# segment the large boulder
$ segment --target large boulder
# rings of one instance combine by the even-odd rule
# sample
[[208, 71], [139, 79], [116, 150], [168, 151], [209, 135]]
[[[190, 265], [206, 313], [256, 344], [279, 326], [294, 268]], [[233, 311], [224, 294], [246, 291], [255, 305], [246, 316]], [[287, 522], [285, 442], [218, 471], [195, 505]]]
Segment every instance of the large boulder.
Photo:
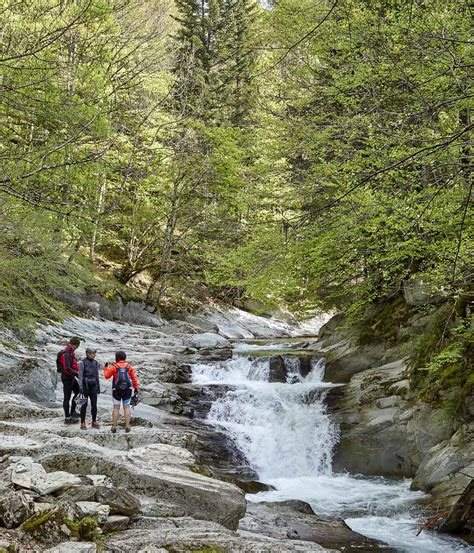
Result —
[[276, 382], [285, 383], [287, 379], [287, 371], [284, 358], [280, 355], [270, 357], [269, 362], [269, 382]]
[[56, 368], [52, 363], [44, 359], [32, 358], [23, 358], [18, 360], [14, 359], [5, 366], [0, 366], [0, 391], [12, 394], [17, 394], [22, 395], [33, 401], [43, 403], [51, 403], [56, 401], [55, 390], [57, 377]]
[[279, 539], [245, 531], [233, 532], [214, 522], [199, 520], [187, 517], [152, 518], [148, 517], [140, 521], [135, 521], [133, 528], [110, 537], [106, 540], [105, 549], [111, 553], [121, 553], [125, 551], [144, 551], [156, 553], [171, 551], [182, 552], [189, 551], [212, 552], [271, 553], [280, 552], [291, 553], [295, 552], [304, 553], [337, 553], [332, 549], [327, 549], [315, 543], [299, 540]]
[[325, 379], [330, 382], [337, 383], [348, 383], [354, 375], [358, 374], [371, 368], [381, 366], [386, 360], [386, 346], [382, 343], [374, 343], [361, 346], [352, 338], [346, 338], [341, 341], [333, 345], [320, 349], [320, 353], [326, 358]]
[[36, 541], [48, 545], [53, 545], [70, 538], [74, 536], [78, 536], [79, 530], [75, 522], [80, 519], [81, 513], [78, 507], [73, 503], [69, 501], [62, 501], [53, 508], [35, 514], [22, 523], [20, 530]]
[[84, 294], [81, 295], [54, 289], [53, 294], [59, 299], [72, 306], [77, 310], [89, 316], [96, 317], [101, 317], [110, 320], [122, 321], [129, 324], [146, 325], [152, 327], [160, 327], [164, 324], [164, 320], [157, 314], [151, 313], [145, 303], [133, 301], [125, 301], [120, 297], [113, 299], [107, 299], [96, 293]]
[[336, 314], [330, 318], [327, 322], [320, 327], [318, 334], [318, 340], [322, 347], [327, 347], [336, 344], [347, 337], [347, 332], [344, 327], [345, 321], [345, 315], [341, 314]]
[[80, 478], [70, 473], [63, 471], [55, 471], [33, 481], [32, 489], [39, 493], [41, 495], [47, 495], [62, 489], [68, 488], [81, 482]]
[[[244, 494], [237, 486], [201, 475], [194, 465], [194, 455], [183, 449], [163, 444], [154, 444], [111, 455], [97, 447], [94, 452], [84, 450], [79, 458], [74, 452], [65, 452], [46, 455], [42, 461], [44, 466], [54, 470], [74, 466], [77, 471], [83, 474], [95, 472], [109, 476], [117, 487], [123, 487], [129, 491], [154, 499], [151, 507], [154, 513], [179, 516], [191, 516], [198, 519], [213, 520], [231, 529], [237, 529], [239, 519], [245, 514], [245, 501]], [[103, 488], [102, 492], [107, 498], [111, 488]], [[96, 493], [96, 500], [101, 501], [101, 496]]]
[[442, 498], [450, 495], [452, 501], [456, 500], [458, 496], [462, 494], [467, 484], [474, 474], [474, 423], [462, 425], [449, 439], [439, 443], [430, 449], [420, 465], [412, 484], [412, 488], [429, 492], [437, 498]]
[[314, 513], [309, 505], [300, 501], [288, 501], [276, 503], [267, 502], [257, 503], [249, 503], [246, 515], [242, 520], [239, 529], [261, 534], [280, 539], [286, 538], [318, 543], [324, 547], [333, 548], [339, 551], [362, 551], [366, 552], [375, 551], [394, 552], [392, 548], [379, 541], [368, 538], [351, 530], [341, 518], [318, 515]]
[[433, 446], [450, 437], [454, 431], [454, 423], [444, 410], [436, 409], [424, 404], [415, 406], [410, 390], [405, 361], [398, 360], [377, 368], [366, 370], [353, 376], [349, 384], [342, 388], [332, 390], [329, 394], [329, 410], [335, 417], [341, 431], [341, 439], [335, 451], [333, 466], [336, 471], [343, 470], [368, 475], [403, 476], [413, 476], [421, 463]]
[[125, 488], [117, 487], [113, 487], [97, 486], [95, 496], [97, 501], [108, 506], [112, 514], [117, 514], [131, 516], [140, 513], [141, 507], [140, 501], [138, 498]]
[[341, 431], [341, 439], [335, 451], [333, 466], [336, 471], [346, 470], [355, 473], [374, 475], [409, 476], [414, 474], [419, 461], [416, 448], [413, 443], [407, 442], [407, 420], [402, 416], [407, 405], [403, 397], [396, 396], [389, 401], [386, 400], [394, 395], [391, 391], [391, 385], [404, 378], [406, 368], [405, 363], [401, 360], [375, 369], [366, 370], [353, 376], [349, 384], [341, 390], [336, 390], [337, 401], [330, 400], [330, 411], [334, 414]]
[[193, 348], [200, 349], [221, 348], [225, 348], [230, 346], [228, 340], [219, 334], [215, 333], [207, 332], [206, 333], [193, 335], [187, 338], [184, 342], [186, 346]]
[[[46, 408], [35, 403], [26, 398], [24, 395], [3, 393], [0, 392], [0, 421], [13, 421], [17, 423], [21, 421], [26, 421], [47, 416], [56, 416], [58, 412], [53, 409]], [[3, 441], [0, 439], [0, 454], [2, 451]]]
[[76, 502], [83, 501], [95, 501], [96, 493], [96, 489], [94, 485], [90, 485], [78, 484], [70, 487], [61, 494], [61, 497], [69, 498]]
[[443, 532], [459, 534], [463, 535], [464, 537], [469, 536], [470, 540], [474, 542], [474, 478], [469, 483], [460, 497], [452, 507], [447, 516], [440, 526], [439, 531]]
[[219, 333], [219, 328], [215, 323], [208, 321], [203, 317], [198, 315], [187, 315], [182, 319], [186, 322], [192, 325], [198, 329], [198, 332], [204, 332]]
[[91, 517], [95, 519], [99, 524], [104, 523], [107, 521], [110, 512], [110, 508], [108, 505], [104, 505], [98, 502], [88, 501], [81, 501], [76, 503], [84, 517]]
[[32, 458], [28, 457], [20, 457], [10, 468], [10, 474], [11, 482], [16, 485], [23, 488], [32, 489], [36, 481], [40, 480], [46, 473], [46, 471], [40, 463], [34, 462]]
[[189, 383], [193, 380], [191, 379], [192, 371], [191, 366], [187, 364], [182, 364], [180, 365], [169, 365], [165, 367], [162, 371], [159, 376], [159, 380], [162, 382], [180, 384], [184, 384]]
[[120, 515], [112, 515], [107, 518], [106, 522], [102, 525], [103, 532], [108, 533], [122, 531], [126, 530], [130, 524], [130, 518], [126, 516]]
[[403, 280], [403, 294], [406, 303], [411, 306], [420, 306], [438, 303], [443, 300], [443, 296], [439, 293], [433, 292], [432, 286], [419, 279]]
[[35, 462], [30, 458], [22, 458], [11, 466], [11, 479], [12, 483], [24, 488], [31, 489], [42, 495], [47, 495], [59, 490], [80, 484], [81, 482], [80, 478], [70, 473], [63, 471], [56, 471], [47, 473], [41, 464]]

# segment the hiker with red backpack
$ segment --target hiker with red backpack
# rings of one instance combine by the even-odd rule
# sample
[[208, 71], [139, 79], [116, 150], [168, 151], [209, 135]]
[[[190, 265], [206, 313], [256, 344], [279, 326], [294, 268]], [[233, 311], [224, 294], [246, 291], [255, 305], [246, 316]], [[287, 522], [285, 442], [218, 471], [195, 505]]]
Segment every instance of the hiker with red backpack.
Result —
[[[115, 355], [116, 362], [109, 366], [107, 362], [104, 367], [104, 375], [106, 379], [113, 377], [112, 384], [113, 407], [112, 416], [112, 423], [111, 432], [116, 433], [118, 421], [120, 413], [120, 406], [122, 403], [124, 408], [125, 428], [126, 433], [130, 432], [131, 404], [136, 404], [138, 401], [138, 392], [139, 384], [133, 367], [126, 362], [126, 354], [122, 351], [117, 351]], [[132, 399], [132, 388], [134, 391], [134, 395]]]
[[75, 356], [75, 352], [81, 343], [79, 337], [72, 337], [66, 347], [58, 353], [56, 362], [57, 368], [57, 372], [61, 374], [61, 379], [63, 386], [64, 399], [63, 400], [63, 406], [65, 417], [65, 423], [74, 423], [78, 422], [79, 418], [76, 412], [76, 399], [80, 392], [78, 380], [79, 370], [78, 364]]

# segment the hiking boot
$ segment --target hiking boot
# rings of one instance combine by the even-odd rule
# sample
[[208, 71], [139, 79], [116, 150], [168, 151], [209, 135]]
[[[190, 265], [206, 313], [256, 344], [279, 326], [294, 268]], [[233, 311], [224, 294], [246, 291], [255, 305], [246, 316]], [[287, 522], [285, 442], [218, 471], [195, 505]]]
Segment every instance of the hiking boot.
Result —
[[83, 430], [87, 430], [87, 426], [86, 426], [85, 422], [81, 422], [80, 429]]
[[100, 425], [97, 421], [93, 421], [92, 423], [92, 427], [96, 429], [100, 429]]
[[74, 413], [70, 415], [70, 421], [73, 423], [79, 422], [80, 418], [78, 414]]
[[115, 434], [117, 432], [117, 428], [114, 426], [111, 427], [111, 432]]
[[66, 424], [70, 424], [72, 423], [71, 418], [72, 417], [67, 417], [64, 419], [64, 423]]
[[125, 431], [126, 433], [130, 433], [131, 429], [131, 427], [127, 426], [126, 428], [125, 426]]

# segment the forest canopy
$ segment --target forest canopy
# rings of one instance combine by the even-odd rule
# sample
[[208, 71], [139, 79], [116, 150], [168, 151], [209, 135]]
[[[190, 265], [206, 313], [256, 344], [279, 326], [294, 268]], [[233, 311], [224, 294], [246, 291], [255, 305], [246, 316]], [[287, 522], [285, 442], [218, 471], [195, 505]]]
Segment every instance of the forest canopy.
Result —
[[0, 11], [0, 155], [2, 159], [0, 216], [0, 288], [2, 317], [8, 325], [20, 327], [33, 317], [53, 317], [61, 307], [51, 291], [98, 287], [105, 291], [141, 288], [146, 303], [156, 310], [193, 307], [206, 297], [228, 302], [251, 299], [267, 307], [284, 306], [301, 315], [315, 309], [344, 311], [357, 322], [374, 302], [391, 301], [413, 286], [441, 296], [452, 308], [447, 315], [467, 320], [473, 295], [472, 134], [471, 110], [472, 98], [472, 8], [463, 0], [378, 1], [364, 0], [282, 0], [261, 4], [252, 0], [22, 0], [5, 2]]

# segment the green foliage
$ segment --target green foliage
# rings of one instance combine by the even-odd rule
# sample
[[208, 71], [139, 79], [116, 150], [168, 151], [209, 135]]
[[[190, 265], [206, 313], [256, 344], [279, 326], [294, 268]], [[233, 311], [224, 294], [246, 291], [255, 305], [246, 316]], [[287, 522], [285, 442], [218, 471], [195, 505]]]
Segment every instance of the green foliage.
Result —
[[[473, 378], [469, 368], [470, 332], [453, 329], [472, 315], [472, 261], [474, 257], [473, 190], [469, 172], [472, 92], [468, 73], [472, 65], [470, 11], [464, 1], [396, 2], [281, 0], [267, 10], [251, 0], [171, 0], [63, 2], [37, 1], [9, 3], [0, 13], [1, 120], [0, 151], [2, 162], [0, 222], [0, 305], [3, 323], [14, 329], [28, 328], [35, 320], [61, 317], [64, 310], [55, 293], [98, 289], [106, 298], [145, 299], [149, 307], [166, 312], [197, 307], [214, 298], [228, 302], [250, 300], [263, 308], [285, 305], [301, 316], [314, 309], [343, 311], [350, 325], [359, 327], [360, 340], [382, 339], [392, 344], [402, 342], [413, 359], [413, 379], [422, 394], [438, 396], [445, 384], [466, 392]], [[427, 322], [418, 340], [410, 340], [401, 332], [414, 312], [405, 303], [403, 293], [420, 287], [446, 304], [437, 322]]]
[[176, 58], [173, 72], [176, 76], [176, 84], [173, 90], [173, 108], [180, 114], [220, 124], [243, 126], [249, 122], [254, 104], [253, 95], [254, 91], [252, 75], [255, 69], [255, 32], [258, 27], [258, 11], [253, 0], [213, 0], [206, 3], [196, 0], [176, 0], [179, 27], [175, 37], [176, 47]]
[[[398, 296], [403, 280], [421, 279], [427, 286], [452, 298], [469, 285], [473, 251], [472, 212], [468, 208], [472, 193], [467, 166], [469, 119], [466, 109], [470, 101], [466, 69], [471, 55], [467, 43], [469, 15], [463, 2], [430, 2], [426, 5], [413, 5], [411, 10], [395, 5], [380, 10], [360, 2], [346, 1], [338, 5], [317, 32], [292, 49], [305, 30], [328, 15], [329, 5], [288, 0], [277, 4], [267, 17], [280, 44], [289, 48], [282, 60], [280, 50], [266, 61], [265, 104], [274, 115], [273, 126], [280, 153], [287, 161], [281, 164], [284, 180], [282, 209], [278, 218], [273, 215], [274, 228], [286, 224], [285, 256], [292, 268], [294, 292], [282, 287], [280, 300], [298, 304], [317, 297], [326, 308], [346, 309], [355, 322], [375, 300]], [[274, 267], [270, 262], [267, 267], [269, 288], [274, 289]], [[266, 233], [259, 231], [255, 238], [263, 237], [261, 247], [265, 249]], [[285, 263], [280, 279], [287, 279]]]
[[455, 316], [455, 310], [452, 304], [447, 303], [436, 310], [434, 316], [430, 316], [421, 329], [420, 335], [407, 343], [405, 350], [410, 357], [411, 379], [417, 393], [423, 400], [435, 403], [445, 408], [451, 415], [459, 417], [463, 415], [463, 411], [474, 390], [474, 332], [469, 318], [460, 318]]
[[70, 292], [79, 292], [84, 290], [85, 285], [92, 282], [89, 275], [78, 267], [67, 263], [67, 259], [54, 242], [57, 235], [57, 224], [54, 217], [42, 214], [30, 207], [7, 200], [0, 208], [1, 224], [0, 254], [2, 261], [0, 268], [0, 316], [3, 324], [17, 331], [31, 330], [33, 322], [39, 318], [43, 320], [60, 318], [65, 312], [62, 302], [55, 298], [60, 294], [65, 295]]

